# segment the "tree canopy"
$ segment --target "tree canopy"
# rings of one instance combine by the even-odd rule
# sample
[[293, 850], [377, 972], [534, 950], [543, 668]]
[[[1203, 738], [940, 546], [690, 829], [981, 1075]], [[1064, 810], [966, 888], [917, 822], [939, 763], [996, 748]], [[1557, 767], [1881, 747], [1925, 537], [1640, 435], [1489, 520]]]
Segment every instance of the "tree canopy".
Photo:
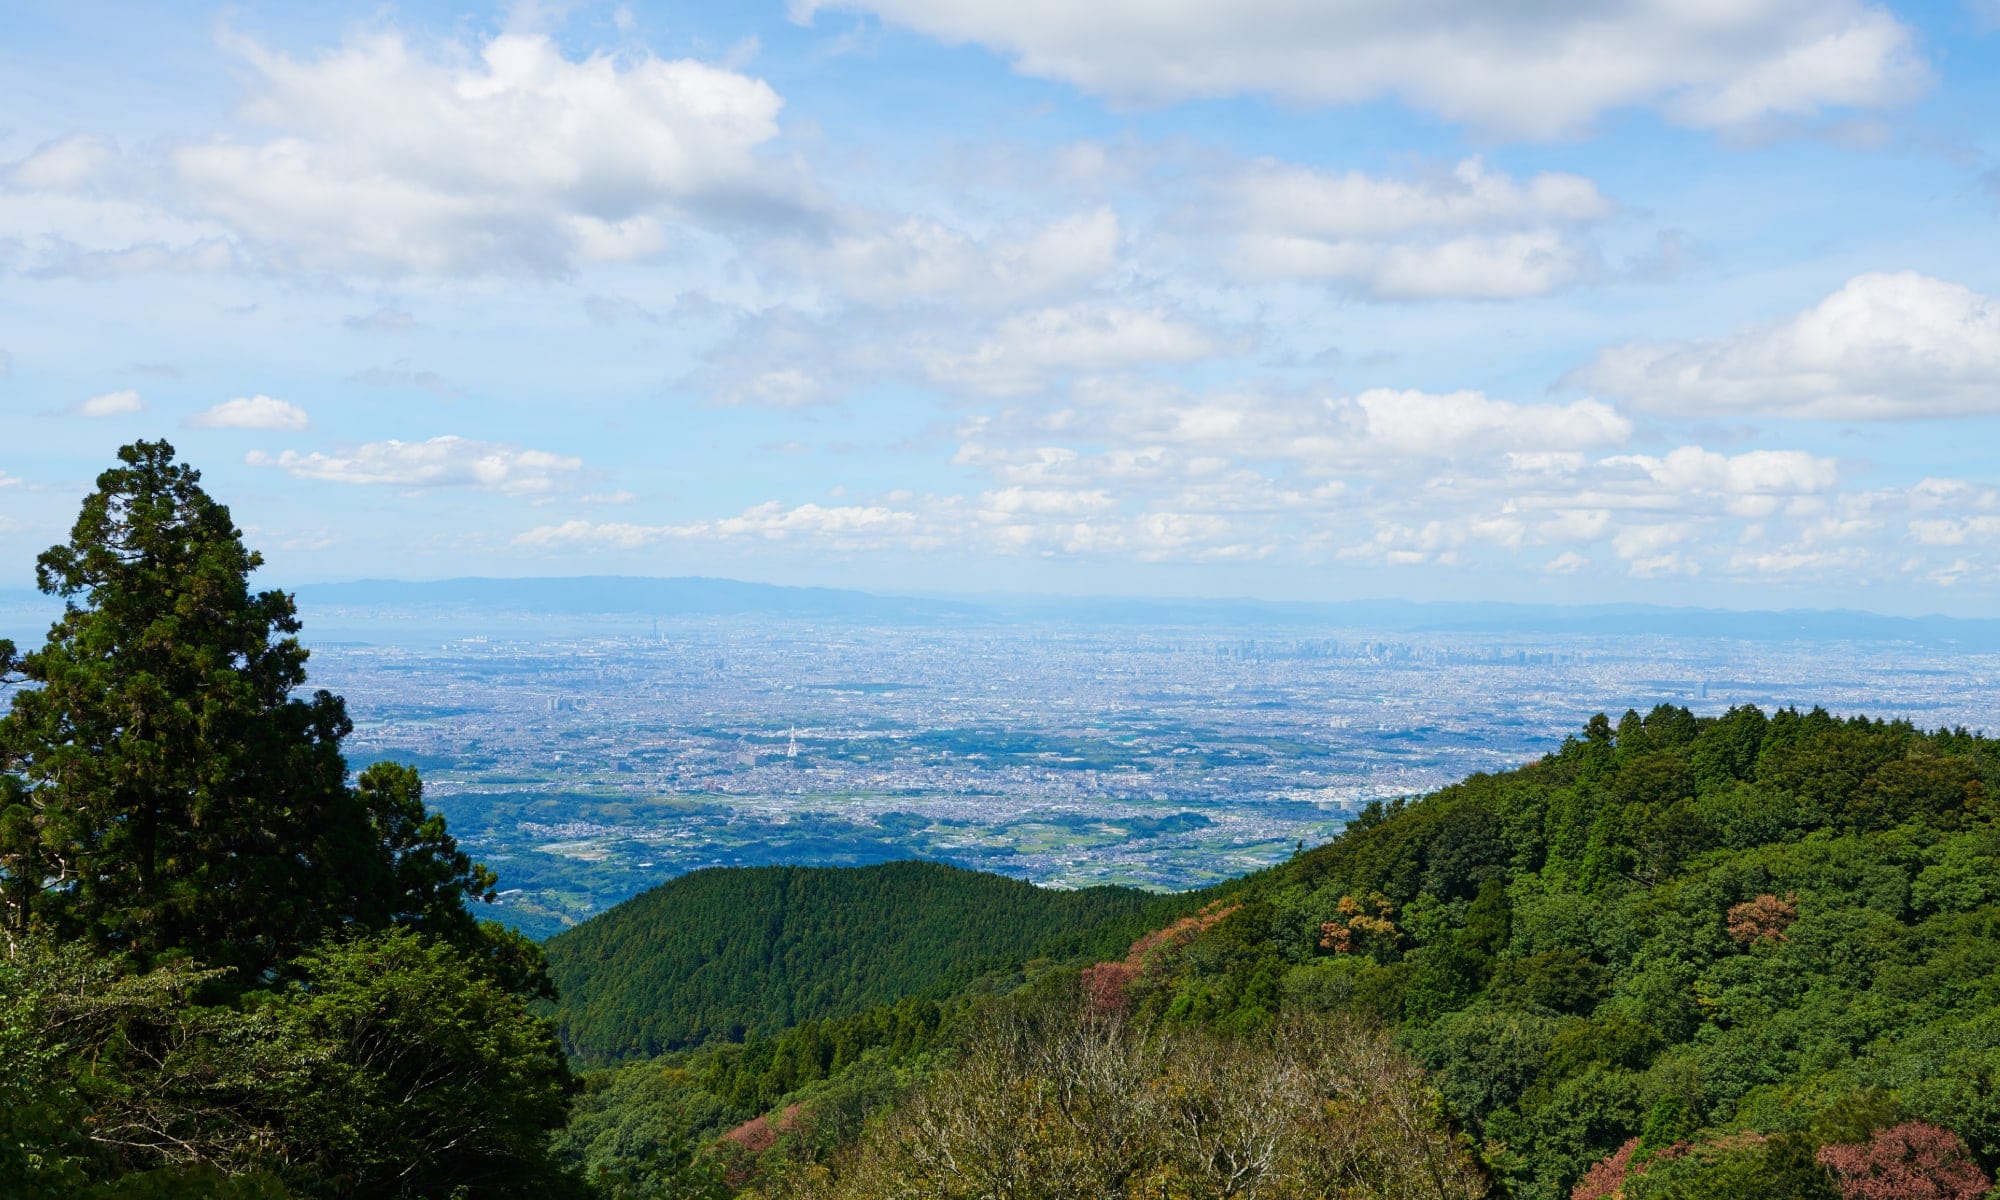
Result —
[[753, 1034], [770, 1034], [810, 1019], [846, 1016], [908, 996], [944, 996], [991, 969], [1011, 970], [1032, 957], [1106, 952], [1172, 915], [1186, 901], [1125, 888], [1043, 889], [1022, 881], [932, 863], [902, 862], [859, 868], [778, 867], [704, 870], [669, 881], [559, 935], [547, 944], [551, 971], [565, 998], [558, 1019], [566, 1043], [585, 1061], [607, 1062]]
[[0, 1195], [55, 1197], [564, 1197], [580, 1184], [549, 1150], [568, 1110], [573, 1081], [551, 1027], [525, 1006], [552, 996], [538, 947], [473, 915], [466, 902], [490, 896], [495, 878], [460, 851], [409, 768], [378, 764], [350, 782], [340, 745], [352, 728], [339, 697], [311, 692], [292, 598], [250, 585], [261, 559], [165, 441], [127, 445], [84, 503], [69, 540], [39, 557], [38, 584], [67, 603], [43, 646], [23, 654], [0, 643], [0, 678], [13, 694], [0, 731], [0, 1133]]
[[200, 488], [200, 475], [162, 441], [127, 445], [85, 501], [68, 541], [38, 559], [37, 584], [67, 602], [45, 645], [18, 658], [21, 686], [0, 725], [0, 762], [7, 769], [0, 804], [0, 913], [16, 933], [34, 924], [148, 959], [173, 950], [255, 974], [295, 954], [329, 930], [349, 925], [377, 928], [399, 921], [469, 932], [463, 900], [490, 890], [491, 876], [460, 853], [438, 820], [424, 816], [414, 775], [379, 767], [350, 788], [340, 743], [352, 728], [341, 699], [323, 690], [304, 697], [307, 657], [293, 600], [282, 591], [251, 589], [261, 556], [245, 547], [227, 509]]

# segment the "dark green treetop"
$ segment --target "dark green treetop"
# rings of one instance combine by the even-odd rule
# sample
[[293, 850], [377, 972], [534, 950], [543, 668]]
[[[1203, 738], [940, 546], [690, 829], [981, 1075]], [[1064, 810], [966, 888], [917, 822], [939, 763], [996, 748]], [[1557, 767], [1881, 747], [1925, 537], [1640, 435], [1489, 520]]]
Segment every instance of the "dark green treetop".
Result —
[[477, 932], [462, 900], [490, 890], [493, 877], [459, 852], [438, 819], [425, 817], [414, 774], [392, 766], [372, 769], [350, 788], [340, 742], [352, 729], [342, 701], [324, 690], [302, 698], [307, 658], [292, 597], [250, 587], [262, 557], [246, 547], [229, 514], [163, 440], [127, 445], [84, 502], [69, 541], [45, 552], [36, 563], [39, 587], [68, 601], [46, 644], [11, 663], [31, 686], [17, 688], [0, 729], [0, 916], [15, 931], [37, 924], [147, 958], [174, 951], [257, 973], [287, 959], [332, 928], [400, 923], [471, 936]]

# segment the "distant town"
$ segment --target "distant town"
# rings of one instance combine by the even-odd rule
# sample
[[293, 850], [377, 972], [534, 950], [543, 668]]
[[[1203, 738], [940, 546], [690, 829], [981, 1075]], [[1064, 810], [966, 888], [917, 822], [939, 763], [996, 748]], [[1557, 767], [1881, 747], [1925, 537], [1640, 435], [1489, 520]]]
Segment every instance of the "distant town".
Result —
[[1423, 793], [1477, 771], [1505, 769], [1552, 751], [1592, 713], [1677, 703], [1707, 714], [1739, 704], [1814, 706], [1935, 725], [1990, 726], [2000, 694], [2000, 653], [1910, 641], [1749, 640], [1621, 634], [1380, 631], [1276, 625], [891, 620], [866, 616], [497, 614], [482, 610], [306, 607], [314, 684], [345, 695], [357, 727], [348, 749], [355, 766], [384, 757], [415, 764], [461, 842], [501, 874], [498, 918], [544, 936], [674, 875], [705, 867], [785, 863], [846, 864], [919, 857], [982, 867], [1056, 887], [1109, 883], [1177, 890], [1259, 868], [1330, 837], [1368, 801]]

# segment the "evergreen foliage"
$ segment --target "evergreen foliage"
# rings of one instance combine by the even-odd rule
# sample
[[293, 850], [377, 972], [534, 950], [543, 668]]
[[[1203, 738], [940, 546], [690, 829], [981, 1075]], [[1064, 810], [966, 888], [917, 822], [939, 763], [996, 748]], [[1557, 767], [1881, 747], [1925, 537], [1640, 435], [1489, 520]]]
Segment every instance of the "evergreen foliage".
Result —
[[69, 540], [37, 560], [38, 585], [68, 601], [45, 646], [18, 659], [24, 679], [1, 726], [0, 915], [16, 933], [33, 924], [145, 958], [178, 951], [255, 976], [344, 925], [413, 922], [471, 935], [462, 899], [490, 890], [492, 877], [460, 854], [437, 819], [425, 819], [410, 780], [380, 770], [350, 789], [339, 744], [352, 728], [340, 700], [323, 690], [301, 700], [306, 661], [293, 601], [281, 591], [252, 592], [248, 579], [262, 558], [245, 548], [226, 508], [212, 499], [165, 441], [127, 445], [84, 502]]
[[910, 996], [941, 998], [991, 970], [1012, 970], [1038, 955], [1059, 958], [1108, 953], [1179, 910], [1187, 901], [1119, 887], [1054, 891], [1011, 879], [931, 863], [901, 862], [866, 868], [764, 868], [707, 870], [676, 878], [552, 939], [545, 945], [551, 972], [563, 999], [556, 1021], [567, 1046], [583, 1061], [605, 1063], [782, 1030], [811, 1019], [848, 1016]]
[[1863, 1143], [1901, 1118], [1920, 1119], [1963, 1139], [1973, 1162], [1989, 1173], [2000, 1155], [2000, 855], [2000, 752], [1971, 733], [1785, 709], [1769, 716], [1751, 707], [1707, 719], [1664, 705], [1645, 716], [1596, 717], [1558, 753], [1514, 772], [1475, 776], [1420, 801], [1371, 806], [1337, 841], [1236, 885], [1232, 915], [1137, 971], [1125, 987], [1139, 1016], [1220, 1029], [1257, 1029], [1292, 1011], [1356, 1011], [1394, 1021], [1464, 1128], [1483, 1142], [1489, 1169], [1521, 1200], [1560, 1200], [1623, 1148], [1641, 1169], [1657, 1154], [1672, 1168], [1643, 1172], [1660, 1195], [1838, 1195], [1818, 1147]]
[[0, 644], [0, 679], [13, 693], [0, 733], [0, 1196], [43, 1198], [550, 1197], [578, 1194], [577, 1180], [550, 1153], [549, 1134], [563, 1122], [574, 1084], [551, 1027], [525, 1006], [553, 996], [539, 951], [514, 933], [476, 921], [465, 902], [489, 895], [494, 878], [460, 851], [438, 816], [425, 811], [417, 774], [394, 764], [371, 768], [350, 786], [340, 746], [350, 727], [341, 701], [323, 690], [303, 699], [306, 658], [291, 597], [248, 585], [261, 560], [166, 442], [127, 445], [84, 503], [70, 541], [40, 556], [38, 582], [68, 602], [44, 646], [25, 655]]

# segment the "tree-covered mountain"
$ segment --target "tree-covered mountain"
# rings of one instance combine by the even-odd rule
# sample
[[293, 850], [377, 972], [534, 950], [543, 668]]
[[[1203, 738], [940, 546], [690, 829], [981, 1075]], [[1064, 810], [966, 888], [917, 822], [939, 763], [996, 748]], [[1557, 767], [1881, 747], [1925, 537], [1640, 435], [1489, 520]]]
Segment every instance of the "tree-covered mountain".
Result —
[[1229, 917], [1143, 961], [1093, 968], [1142, 1022], [1253, 1030], [1294, 1011], [1367, 1013], [1396, 1026], [1464, 1130], [1478, 1140], [1497, 1187], [1522, 1200], [1670, 1196], [1979, 1196], [2000, 1155], [2000, 746], [1972, 734], [1809, 712], [1738, 709], [1713, 719], [1663, 705], [1644, 717], [1595, 718], [1557, 753], [1518, 771], [1474, 777], [1413, 804], [1374, 807], [1338, 840], [1240, 884]]
[[910, 996], [941, 998], [991, 970], [1012, 970], [1032, 958], [1105, 954], [1179, 911], [1188, 901], [1125, 888], [1047, 889], [1004, 877], [931, 863], [901, 862], [861, 868], [778, 867], [704, 870], [675, 878], [549, 940], [544, 948], [562, 1001], [556, 1023], [567, 1046], [583, 1061], [604, 1063], [781, 1030], [809, 1020], [848, 1016]]
[[[1083, 969], [1045, 969], [1026, 988], [945, 1001], [937, 1019], [877, 1012], [594, 1076], [581, 1111], [594, 1134], [587, 1162], [618, 1165], [617, 1141], [636, 1137], [614, 1095], [646, 1094], [715, 1196], [1515, 1196], [1518, 1200], [1979, 1200], [2000, 1163], [2000, 753], [1984, 737], [1906, 724], [1741, 708], [1714, 718], [1663, 705], [1646, 716], [1596, 717], [1557, 753], [1517, 771], [1477, 776], [1418, 801], [1373, 806], [1340, 838], [1293, 861], [1182, 900], [1176, 919]], [[1264, 1137], [1245, 1141], [1231, 1114], [1261, 1112]], [[1325, 1039], [1361, 1048], [1321, 1059]]]

